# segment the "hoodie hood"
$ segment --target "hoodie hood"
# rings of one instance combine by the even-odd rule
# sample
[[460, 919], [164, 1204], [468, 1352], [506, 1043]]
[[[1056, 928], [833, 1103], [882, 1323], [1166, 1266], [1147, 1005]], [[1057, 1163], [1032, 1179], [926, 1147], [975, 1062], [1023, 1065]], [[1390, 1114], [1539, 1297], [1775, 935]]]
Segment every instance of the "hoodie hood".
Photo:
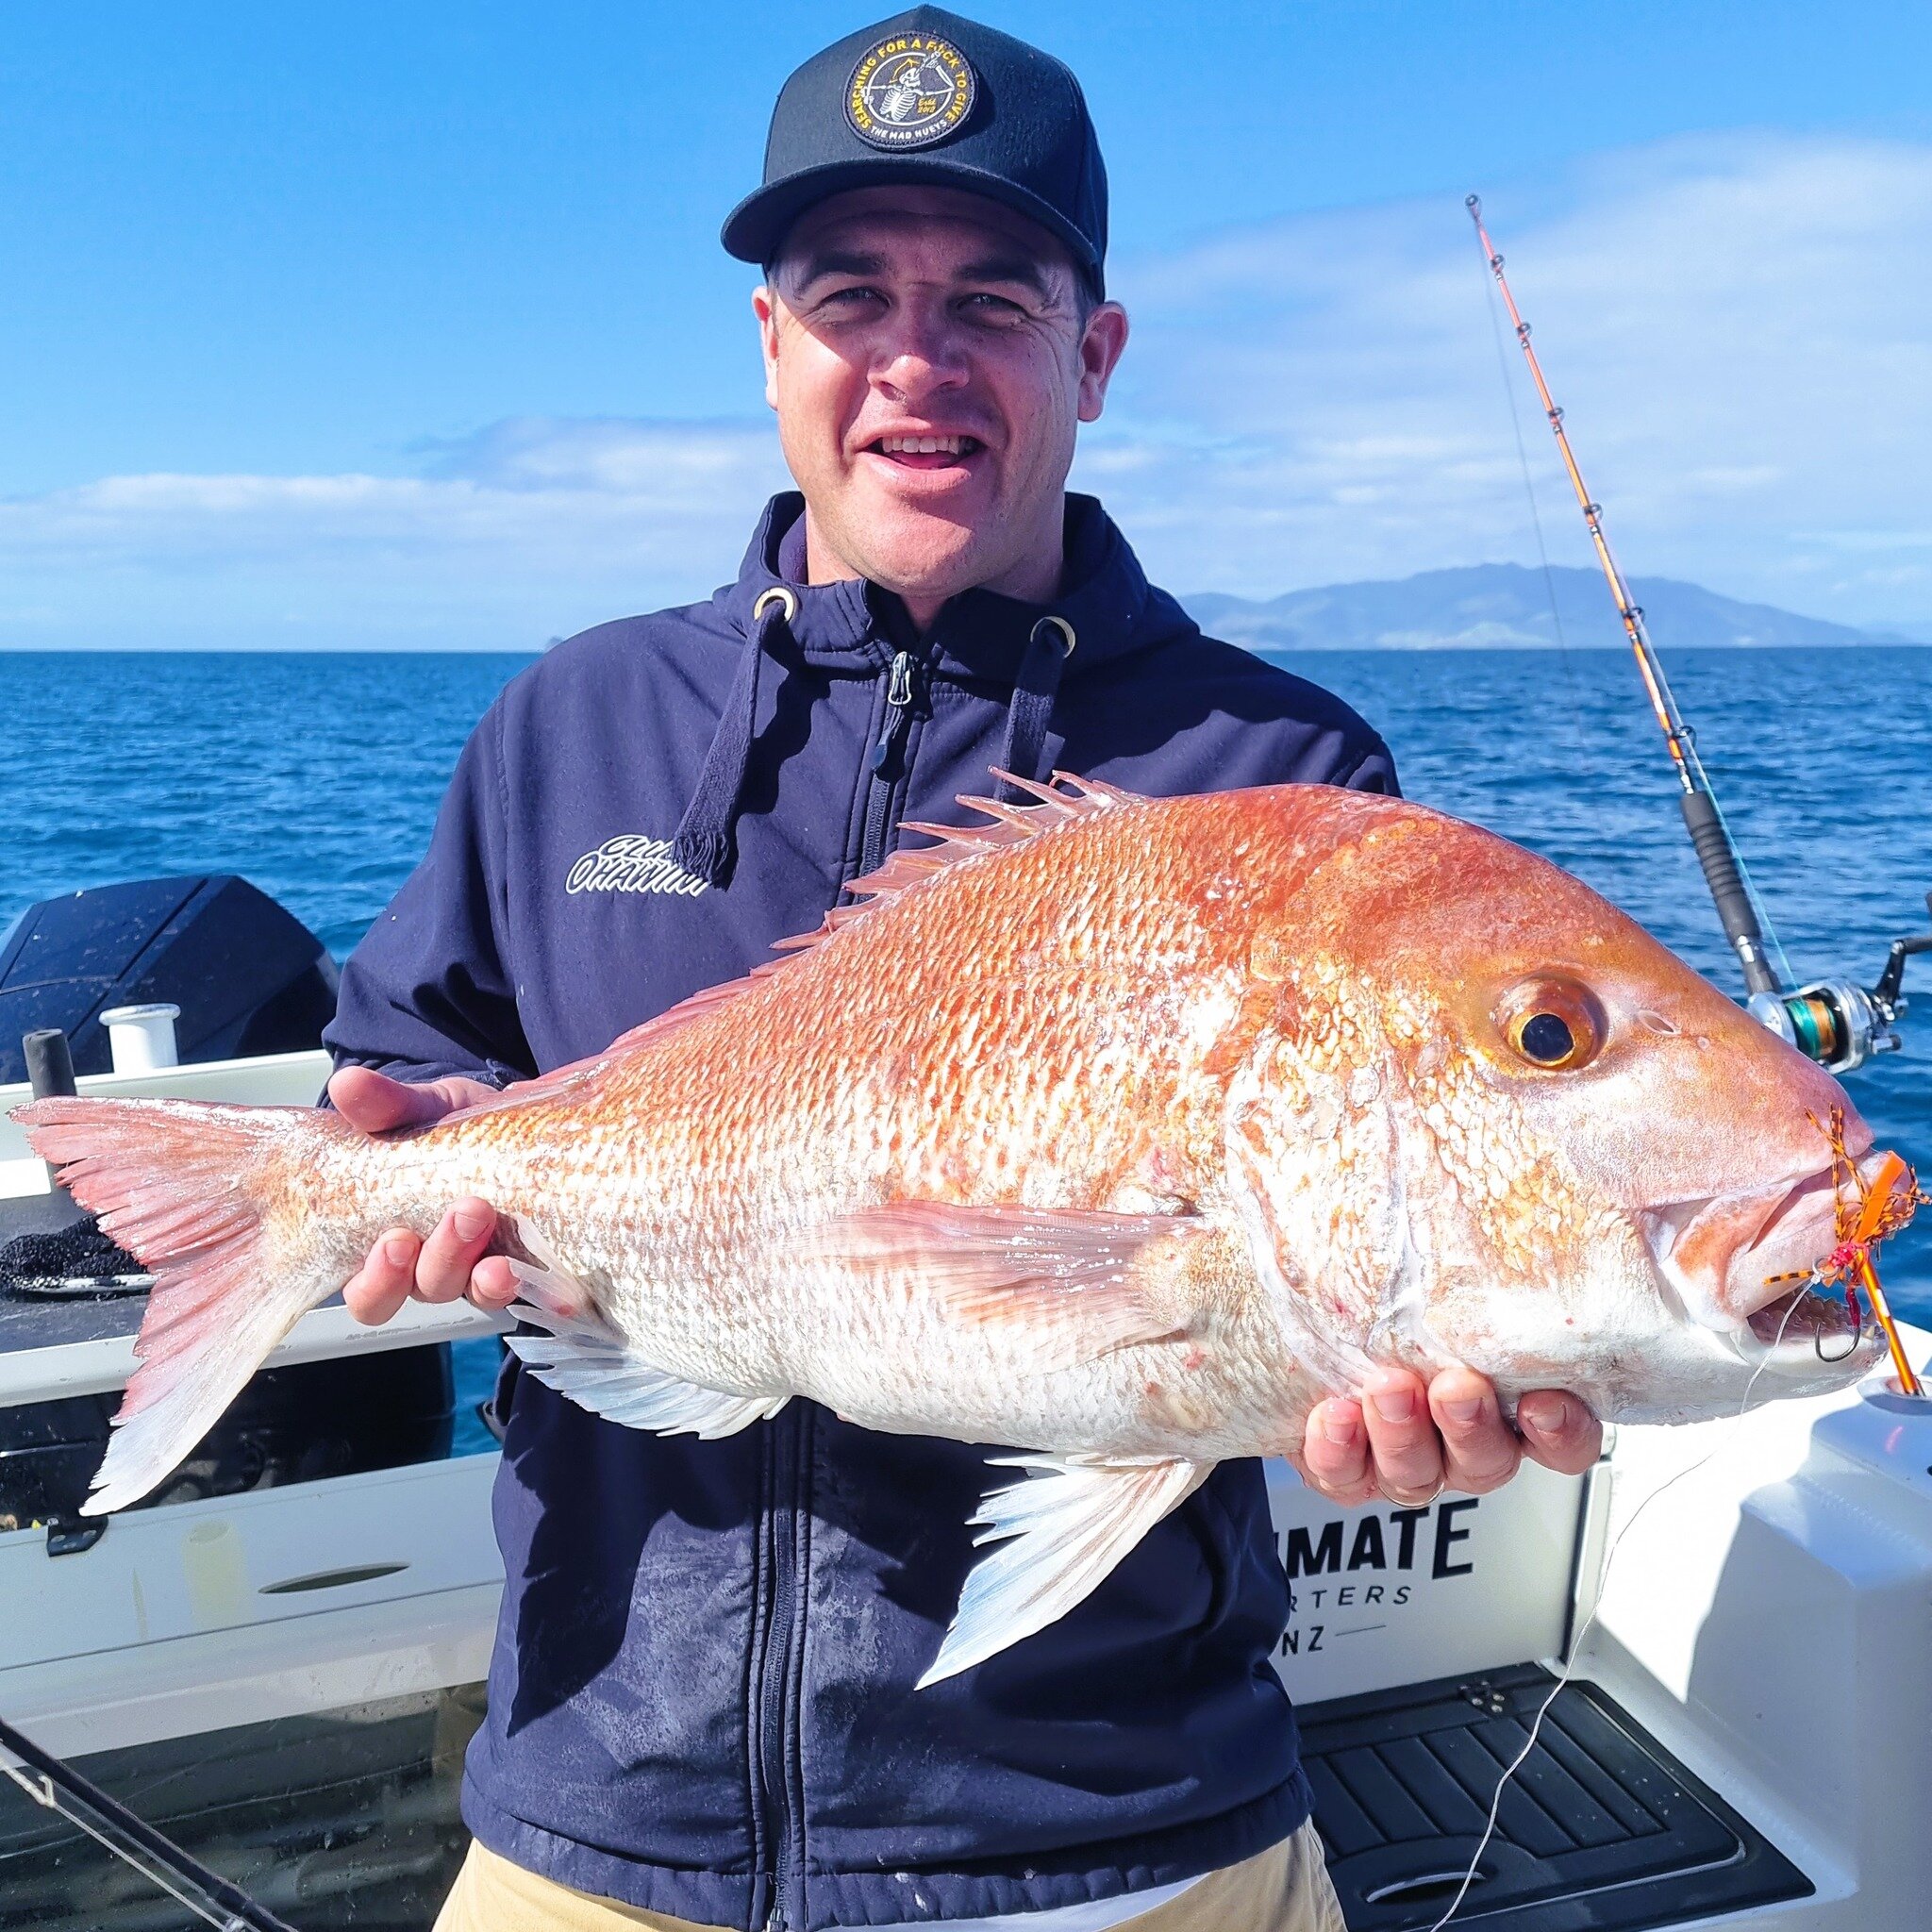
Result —
[[935, 675], [1009, 687], [1017, 680], [1035, 629], [1042, 616], [1058, 617], [1071, 626], [1077, 641], [1064, 672], [1064, 681], [1090, 675], [1097, 666], [1149, 648], [1199, 635], [1198, 627], [1173, 597], [1150, 585], [1129, 545], [1096, 498], [1070, 493], [1065, 500], [1063, 590], [1053, 598], [1037, 604], [975, 588], [946, 602], [929, 636], [920, 639], [899, 596], [861, 578], [819, 585], [806, 583], [805, 507], [802, 494], [787, 491], [770, 500], [754, 533], [736, 581], [716, 592], [712, 603], [747, 637], [755, 630], [755, 608], [764, 592], [782, 588], [793, 592], [798, 608], [788, 627], [796, 648], [808, 662], [850, 665], [853, 652], [889, 658], [895, 648], [916, 649]]
[[[737, 822], [752, 761], [761, 681], [782, 677], [788, 653], [808, 663], [848, 664], [856, 652], [905, 660], [907, 704], [913, 659], [925, 675], [992, 686], [1007, 692], [1005, 724], [993, 767], [1000, 797], [1019, 797], [1013, 779], [1038, 779], [1060, 685], [1140, 651], [1199, 632], [1174, 599], [1150, 588], [1130, 548], [1095, 499], [1074, 495], [1066, 500], [1064, 591], [1050, 601], [1033, 604], [977, 588], [947, 600], [929, 636], [920, 637], [900, 597], [864, 579], [808, 584], [803, 496], [787, 491], [770, 501], [752, 540], [738, 580], [713, 600], [750, 642], [673, 845], [677, 865], [711, 885], [728, 880], [735, 861]], [[875, 750], [883, 758], [893, 748], [883, 739]]]

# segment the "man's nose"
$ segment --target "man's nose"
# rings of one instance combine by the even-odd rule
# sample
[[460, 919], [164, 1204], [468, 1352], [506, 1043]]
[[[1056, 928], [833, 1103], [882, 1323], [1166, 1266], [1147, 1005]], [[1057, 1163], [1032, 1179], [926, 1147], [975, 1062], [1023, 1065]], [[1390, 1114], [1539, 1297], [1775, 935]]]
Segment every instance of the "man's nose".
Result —
[[891, 398], [906, 404], [916, 404], [921, 398], [964, 386], [970, 376], [970, 362], [959, 330], [945, 317], [908, 310], [901, 315], [890, 340], [880, 344], [873, 368], [873, 381]]

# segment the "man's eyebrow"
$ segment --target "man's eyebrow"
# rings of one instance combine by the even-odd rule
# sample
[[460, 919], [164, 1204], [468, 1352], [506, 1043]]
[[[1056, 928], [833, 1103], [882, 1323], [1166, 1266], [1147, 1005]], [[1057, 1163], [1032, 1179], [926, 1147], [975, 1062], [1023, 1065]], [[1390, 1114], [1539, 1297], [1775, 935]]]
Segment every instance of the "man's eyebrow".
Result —
[[[956, 281], [1016, 285], [1026, 288], [1046, 301], [1054, 295], [1053, 282], [1045, 267], [1030, 254], [1015, 251], [991, 254], [961, 265], [955, 273]], [[830, 244], [807, 250], [797, 269], [797, 287], [804, 290], [822, 278], [834, 275], [880, 276], [888, 272], [888, 263], [885, 255], [854, 247]]]
[[886, 263], [882, 256], [855, 249], [830, 246], [808, 251], [799, 272], [799, 287], [805, 287], [825, 276], [836, 275], [876, 275], [883, 273]]
[[1041, 263], [1029, 255], [1014, 253], [990, 256], [965, 264], [958, 271], [958, 278], [964, 281], [1017, 284], [1027, 288], [1044, 299], [1052, 298], [1053, 289], [1048, 275]]

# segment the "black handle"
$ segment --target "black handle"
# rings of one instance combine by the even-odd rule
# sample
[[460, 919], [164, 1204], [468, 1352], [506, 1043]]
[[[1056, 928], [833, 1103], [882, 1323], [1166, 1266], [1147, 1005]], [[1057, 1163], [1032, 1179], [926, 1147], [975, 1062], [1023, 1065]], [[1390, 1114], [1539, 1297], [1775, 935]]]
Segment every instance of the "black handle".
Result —
[[1727, 938], [1740, 959], [1748, 993], [1781, 991], [1781, 983], [1766, 958], [1761, 929], [1740, 876], [1731, 844], [1713, 800], [1702, 790], [1682, 793], [1680, 800], [1684, 820]]
[[76, 1095], [77, 1090], [67, 1037], [59, 1027], [29, 1031], [22, 1037], [22, 1047], [33, 1096], [38, 1099]]

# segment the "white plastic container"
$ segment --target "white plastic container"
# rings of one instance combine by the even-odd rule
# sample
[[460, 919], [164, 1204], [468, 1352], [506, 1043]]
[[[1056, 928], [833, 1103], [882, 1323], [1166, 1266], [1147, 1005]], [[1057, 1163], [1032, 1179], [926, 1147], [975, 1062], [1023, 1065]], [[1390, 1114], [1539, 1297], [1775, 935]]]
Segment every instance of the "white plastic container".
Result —
[[172, 1003], [153, 1003], [114, 1008], [102, 1012], [99, 1021], [108, 1028], [113, 1071], [116, 1074], [144, 1073], [178, 1065], [175, 1023], [180, 1017], [180, 1007]]

